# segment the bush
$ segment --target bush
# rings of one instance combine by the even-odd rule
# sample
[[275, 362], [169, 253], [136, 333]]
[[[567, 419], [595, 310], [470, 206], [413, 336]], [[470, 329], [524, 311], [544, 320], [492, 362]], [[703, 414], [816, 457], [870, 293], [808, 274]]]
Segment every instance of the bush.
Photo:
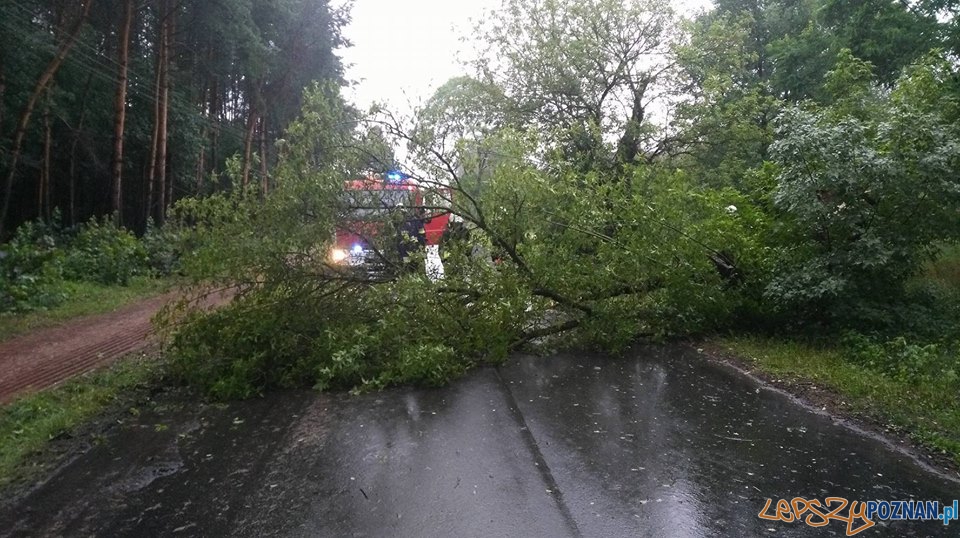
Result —
[[850, 352], [849, 357], [855, 362], [899, 381], [915, 383], [942, 382], [953, 385], [960, 379], [960, 341], [949, 344], [939, 343], [920, 344], [908, 341], [905, 337], [901, 336], [886, 340], [851, 332], [844, 336], [843, 343]]
[[114, 284], [126, 285], [131, 277], [148, 273], [148, 256], [146, 250], [133, 233], [121, 227], [115, 226], [107, 216], [100, 220], [93, 218], [83, 226], [71, 242], [64, 258], [64, 276], [72, 280], [96, 282], [109, 285]]
[[12, 240], [0, 249], [0, 312], [22, 311], [55, 306], [63, 302], [67, 296], [64, 290], [63, 253], [57, 246], [58, 227], [40, 222], [27, 222], [18, 228]]
[[146, 232], [140, 240], [146, 253], [148, 269], [156, 276], [168, 276], [180, 270], [180, 261], [182, 253], [182, 237], [179, 229], [173, 225], [157, 227], [151, 217], [148, 221]]
[[59, 215], [55, 213], [49, 222], [39, 221], [27, 222], [18, 227], [10, 242], [0, 246], [0, 312], [23, 312], [57, 306], [67, 300], [74, 291], [69, 282], [87, 282], [108, 285], [127, 285], [132, 276], [166, 276], [178, 269], [181, 249], [180, 234], [176, 228], [158, 228], [149, 223], [147, 233], [142, 240], [137, 239], [131, 231], [115, 226], [107, 217], [101, 220], [93, 219], [87, 223], [68, 229], [61, 228]]

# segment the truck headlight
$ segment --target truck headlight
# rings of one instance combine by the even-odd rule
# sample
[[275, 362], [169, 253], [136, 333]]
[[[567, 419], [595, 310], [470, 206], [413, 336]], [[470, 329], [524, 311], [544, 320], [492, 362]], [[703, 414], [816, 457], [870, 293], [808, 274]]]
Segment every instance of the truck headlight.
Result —
[[333, 263], [338, 264], [343, 262], [349, 258], [349, 252], [343, 249], [333, 248], [330, 253], [330, 258]]

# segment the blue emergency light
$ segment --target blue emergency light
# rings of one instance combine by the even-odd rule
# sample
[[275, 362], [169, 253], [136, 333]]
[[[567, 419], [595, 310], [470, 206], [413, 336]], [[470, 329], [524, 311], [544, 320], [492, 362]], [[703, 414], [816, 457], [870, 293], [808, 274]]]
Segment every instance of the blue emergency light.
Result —
[[404, 176], [401, 172], [397, 171], [389, 171], [386, 175], [388, 181], [393, 182], [401, 182], [404, 180]]

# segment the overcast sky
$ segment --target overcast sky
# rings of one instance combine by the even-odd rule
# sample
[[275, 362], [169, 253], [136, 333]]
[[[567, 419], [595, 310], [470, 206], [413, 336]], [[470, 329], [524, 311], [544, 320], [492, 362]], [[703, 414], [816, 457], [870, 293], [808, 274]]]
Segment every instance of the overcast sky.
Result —
[[[426, 100], [436, 88], [450, 78], [465, 72], [458, 62], [457, 51], [464, 49], [459, 37], [469, 34], [475, 22], [485, 11], [500, 5], [501, 0], [356, 0], [352, 12], [352, 22], [344, 31], [353, 46], [340, 52], [348, 66], [346, 78], [357, 83], [346, 95], [363, 110], [374, 102], [384, 102], [399, 113], [409, 111], [410, 105]], [[676, 4], [686, 13], [710, 5], [710, 0], [677, 0]]]

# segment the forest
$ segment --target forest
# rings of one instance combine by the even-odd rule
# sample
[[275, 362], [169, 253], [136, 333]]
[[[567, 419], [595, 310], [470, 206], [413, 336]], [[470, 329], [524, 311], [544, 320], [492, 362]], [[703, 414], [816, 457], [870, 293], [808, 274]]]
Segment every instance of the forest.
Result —
[[[165, 313], [175, 329], [168, 349], [171, 376], [214, 398], [244, 398], [282, 387], [378, 388], [401, 383], [442, 384], [478, 365], [497, 364], [512, 353], [577, 347], [616, 353], [639, 341], [732, 337], [750, 354], [774, 341], [839, 351], [843, 364], [926, 394], [960, 394], [960, 4], [954, 1], [718, 0], [705, 13], [686, 18], [664, 0], [505, 0], [466, 36], [464, 70], [409, 113], [378, 106], [362, 111], [344, 99], [343, 28], [350, 21], [349, 6], [335, 8], [324, 0], [217, 1], [137, 0], [15, 1], [0, 6], [0, 130], [4, 255], [0, 262], [0, 306], [13, 312], [46, 307], [58, 301], [59, 281], [91, 279], [121, 285], [135, 275], [180, 275], [193, 297]], [[433, 279], [422, 270], [424, 252], [407, 261], [385, 258], [384, 270], [358, 273], [330, 262], [334, 232], [344, 219], [344, 181], [399, 169], [433, 193], [458, 220], [438, 248], [446, 275]], [[945, 422], [914, 426], [932, 445], [960, 453], [956, 400], [943, 402]], [[190, 307], [227, 289], [230, 303], [213, 311]], [[387, 219], [382, 239], [395, 237], [405, 223]]]
[[0, 141], [3, 184], [0, 194], [0, 238], [7, 238], [20, 223], [37, 219], [50, 220], [56, 211], [64, 226], [72, 226], [94, 217], [116, 214], [118, 223], [142, 234], [149, 219], [162, 224], [175, 200], [222, 189], [228, 159], [238, 156], [244, 183], [255, 183], [265, 191], [270, 190], [269, 165], [276, 157], [274, 142], [299, 113], [303, 88], [314, 79], [343, 83], [343, 69], [334, 51], [344, 44], [339, 30], [348, 14], [322, 1], [254, 1], [116, 0], [52, 1], [12, 0], [0, 6]]

